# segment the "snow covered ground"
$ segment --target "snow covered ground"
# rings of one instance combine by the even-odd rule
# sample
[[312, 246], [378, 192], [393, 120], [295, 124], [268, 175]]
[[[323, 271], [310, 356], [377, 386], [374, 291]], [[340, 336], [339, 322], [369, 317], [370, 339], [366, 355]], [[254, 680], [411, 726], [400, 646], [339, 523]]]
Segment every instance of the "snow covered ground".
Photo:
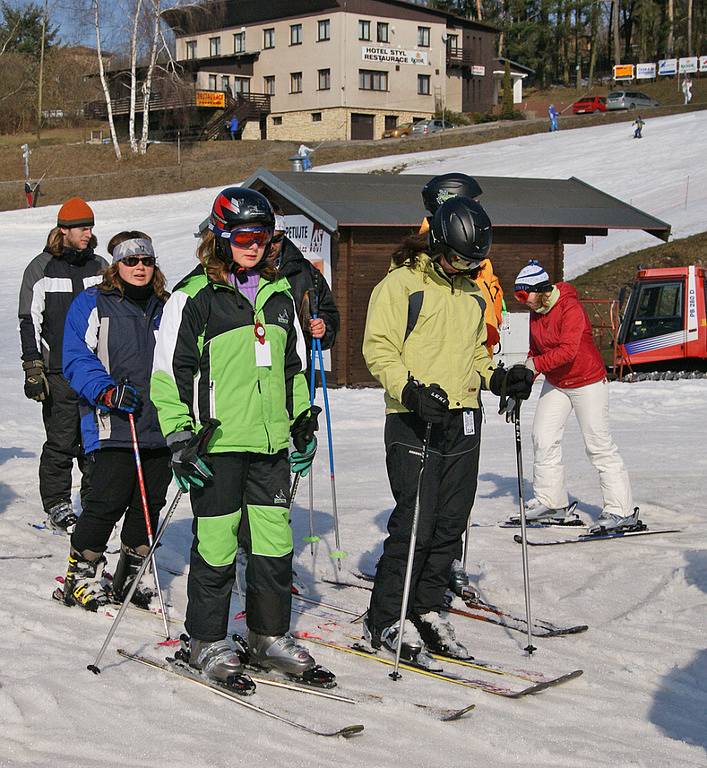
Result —
[[[89, 764], [114, 768], [161, 766], [192, 768], [265, 765], [310, 766], [468, 766], [646, 767], [703, 766], [707, 763], [707, 514], [705, 508], [707, 380], [612, 385], [612, 425], [646, 522], [653, 528], [682, 528], [679, 534], [529, 551], [534, 615], [561, 623], [588, 623], [589, 632], [571, 637], [541, 640], [533, 659], [524, 658], [525, 636], [480, 622], [455, 617], [458, 633], [478, 658], [553, 673], [584, 669], [582, 678], [526, 699], [511, 701], [407, 673], [395, 684], [384, 666], [317, 647], [317, 659], [336, 670], [340, 692], [360, 699], [355, 707], [261, 687], [253, 701], [327, 730], [362, 722], [366, 732], [349, 742], [312, 737], [249, 712], [185, 682], [117, 657], [119, 646], [159, 658], [159, 620], [129, 610], [96, 677], [87, 672], [110, 626], [108, 619], [61, 606], [49, 597], [65, 567], [68, 540], [30, 526], [43, 518], [37, 492], [37, 465], [43, 439], [39, 405], [23, 398], [16, 319], [17, 292], [24, 266], [41, 248], [58, 208], [0, 213], [4, 247], [0, 255], [0, 394], [0, 559], [51, 554], [51, 558], [0, 560], [0, 766], [61, 768]], [[348, 556], [343, 573], [374, 568], [391, 504], [384, 467], [382, 394], [372, 389], [332, 392], [341, 539]], [[478, 494], [473, 516], [471, 568], [486, 599], [523, 614], [523, 589], [520, 553], [510, 531], [494, 525], [516, 509], [514, 435], [487, 399]], [[207, 212], [214, 190], [95, 203], [100, 242], [126, 226], [150, 232], [170, 284], [192, 267], [195, 242], [191, 233]], [[367, 593], [320, 583], [337, 574], [327, 552], [334, 547], [325, 441], [315, 467], [316, 531], [323, 537], [313, 560], [301, 538], [307, 533], [306, 487], [302, 487], [294, 515], [298, 574], [312, 594], [362, 612]], [[635, 167], [652, 175], [654, 163], [676, 166], [664, 181], [677, 189], [682, 174], [704, 173], [704, 163], [674, 159], [704, 138], [704, 116], [649, 120], [642, 148], [625, 141], [620, 152], [641, 152], [664, 129], [664, 140], [653, 164], [644, 157]], [[499, 155], [498, 169], [484, 164], [483, 173], [519, 170], [526, 153], [547, 152], [546, 164], [560, 160], [559, 147], [573, 138], [576, 150], [599, 139], [588, 129], [509, 142], [514, 161], [505, 163], [502, 143], [469, 149], [480, 156]], [[574, 421], [567, 428], [565, 452], [570, 486], [588, 520], [599, 514], [600, 497], [596, 479], [586, 460]], [[157, 560], [179, 574], [187, 568], [191, 521], [188, 502], [181, 502]], [[161, 580], [176, 617], [184, 614], [186, 577], [162, 571]], [[528, 175], [577, 175], [619, 196], [628, 197], [577, 167], [544, 169], [527, 161]], [[342, 615], [333, 634], [318, 628], [323, 618], [293, 614], [294, 628], [337, 638], [350, 631]], [[456, 724], [438, 721], [441, 710], [472, 703], [477, 708]], [[523, 412], [526, 474], [531, 464], [529, 429], [536, 401], [533, 397]], [[675, 223], [669, 214], [635, 198], [634, 203]], [[534, 532], [535, 538], [554, 537], [558, 532]], [[628, 130], [627, 125], [606, 127], [607, 132]], [[609, 152], [611, 140], [596, 151]]]
[[[673, 237], [683, 237], [703, 231], [707, 217], [707, 111], [647, 119], [643, 139], [633, 141], [630, 123], [616, 123], [554, 133], [545, 133], [477, 145], [334, 164], [316, 168], [317, 171], [344, 172], [362, 172], [403, 167], [402, 173], [437, 174], [457, 171], [480, 175], [539, 178], [567, 178], [574, 176], [671, 224]], [[571, 279], [593, 267], [635, 250], [659, 244], [659, 240], [643, 232], [614, 232], [607, 237], [590, 238], [584, 246], [565, 246], [565, 277]]]

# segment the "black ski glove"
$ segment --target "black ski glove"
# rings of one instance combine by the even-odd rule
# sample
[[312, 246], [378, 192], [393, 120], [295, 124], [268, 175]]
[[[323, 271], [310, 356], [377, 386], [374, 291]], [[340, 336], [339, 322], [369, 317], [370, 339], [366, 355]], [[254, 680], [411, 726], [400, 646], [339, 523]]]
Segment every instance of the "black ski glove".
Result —
[[321, 412], [321, 408], [313, 404], [309, 410], [302, 412], [295, 420], [291, 427], [290, 431], [294, 446], [297, 452], [302, 453], [306, 451], [314, 436], [314, 434], [318, 429], [318, 417]]
[[213, 475], [212, 467], [202, 458], [208, 448], [208, 444], [215, 431], [221, 422], [215, 419], [209, 419], [199, 432], [195, 434], [189, 431], [173, 434], [168, 439], [168, 445], [172, 453], [171, 466], [175, 480], [181, 491], [187, 493], [193, 488], [202, 488]]
[[42, 360], [35, 360], [33, 361], [25, 361], [22, 365], [25, 374], [24, 393], [27, 398], [40, 402], [45, 400], [49, 393], [48, 381], [46, 377], [44, 364]]
[[431, 423], [441, 423], [448, 412], [449, 402], [447, 394], [436, 382], [426, 386], [414, 379], [410, 378], [401, 393], [401, 403], [409, 410], [417, 414], [423, 421]]
[[532, 371], [523, 364], [517, 364], [506, 370], [502, 365], [498, 366], [492, 375], [489, 384], [490, 389], [492, 393], [502, 398], [510, 398], [516, 400], [523, 400], [528, 399], [531, 393], [534, 379], [534, 375]]
[[142, 399], [137, 389], [127, 381], [118, 385], [107, 388], [99, 397], [97, 401], [97, 406], [100, 410], [107, 411], [115, 410], [130, 413], [134, 413], [141, 407]]

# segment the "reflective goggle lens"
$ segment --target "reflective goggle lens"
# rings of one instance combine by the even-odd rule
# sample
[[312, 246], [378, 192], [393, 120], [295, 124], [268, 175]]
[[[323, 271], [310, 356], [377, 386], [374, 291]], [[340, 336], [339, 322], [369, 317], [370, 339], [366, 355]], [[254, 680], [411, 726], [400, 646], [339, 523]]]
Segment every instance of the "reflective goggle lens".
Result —
[[129, 267], [134, 267], [141, 263], [146, 267], [154, 267], [156, 263], [156, 257], [152, 256], [127, 256], [120, 260], [124, 264]]
[[528, 291], [520, 289], [522, 290], [515, 290], [514, 294], [517, 301], [523, 304], [527, 303], [529, 295]]
[[257, 229], [235, 229], [230, 232], [230, 242], [234, 245], [243, 248], [248, 248], [254, 245], [261, 246], [265, 245], [272, 239], [272, 231], [268, 229], [259, 228]]

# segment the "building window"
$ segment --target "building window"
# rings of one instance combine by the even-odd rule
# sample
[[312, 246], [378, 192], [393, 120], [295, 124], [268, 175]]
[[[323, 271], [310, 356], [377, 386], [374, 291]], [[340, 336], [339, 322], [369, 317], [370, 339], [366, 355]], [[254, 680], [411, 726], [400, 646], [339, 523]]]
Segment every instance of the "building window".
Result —
[[221, 52], [221, 37], [214, 37], [209, 39], [210, 57], [219, 56]]
[[264, 91], [266, 95], [275, 96], [275, 76], [266, 76], [263, 78], [264, 86]]
[[302, 93], [302, 72], [293, 72], [290, 76], [290, 93]]
[[234, 44], [234, 53], [241, 53], [245, 51], [245, 32], [241, 31], [233, 34]]
[[186, 59], [191, 60], [196, 59], [197, 44], [197, 40], [191, 40], [186, 42]]
[[398, 116], [392, 115], [386, 115], [384, 118], [384, 130], [389, 131], [395, 129], [397, 126], [398, 120]]
[[359, 89], [363, 90], [380, 91], [388, 91], [388, 73], [384, 71], [368, 70], [359, 69]]
[[447, 38], [447, 49], [449, 50], [456, 51], [458, 48], [458, 34], [449, 34]]
[[290, 26], [290, 45], [298, 45], [302, 43], [302, 24], [294, 24]]
[[418, 26], [417, 31], [417, 45], [420, 47], [430, 47], [430, 28], [428, 27]]
[[263, 30], [263, 49], [271, 49], [275, 47], [275, 28], [268, 28]]
[[318, 20], [318, 41], [325, 41], [330, 40], [331, 32], [331, 27], [329, 18], [324, 20]]
[[430, 87], [431, 75], [426, 75], [418, 74], [417, 79], [417, 93], [420, 95], [430, 95]]
[[222, 75], [221, 80], [221, 90], [225, 92], [230, 92], [230, 75]]
[[273, 117], [273, 125], [279, 126], [282, 125], [282, 116], [277, 116]]
[[234, 94], [250, 94], [250, 79], [248, 78], [234, 77]]
[[329, 90], [331, 86], [330, 83], [330, 69], [318, 69], [318, 90]]
[[358, 20], [358, 36], [359, 40], [371, 41], [371, 22], [367, 20]]
[[312, 122], [321, 122], [322, 120], [322, 113], [320, 112], [314, 112], [312, 113], [311, 114]]
[[388, 23], [382, 22], [377, 22], [377, 42], [382, 43], [389, 43], [389, 27]]
[[214, 74], [209, 74], [208, 77], [208, 89], [213, 91], [217, 90], [217, 76]]

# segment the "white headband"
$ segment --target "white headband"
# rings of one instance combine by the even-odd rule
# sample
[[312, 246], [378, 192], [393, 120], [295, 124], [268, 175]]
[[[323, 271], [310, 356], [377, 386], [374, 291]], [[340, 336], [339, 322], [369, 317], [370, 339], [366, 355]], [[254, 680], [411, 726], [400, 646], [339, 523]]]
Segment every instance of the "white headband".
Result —
[[155, 253], [151, 241], [143, 238], [136, 238], [125, 240], [114, 247], [112, 255], [112, 263], [116, 263], [129, 256], [142, 255], [155, 257]]

